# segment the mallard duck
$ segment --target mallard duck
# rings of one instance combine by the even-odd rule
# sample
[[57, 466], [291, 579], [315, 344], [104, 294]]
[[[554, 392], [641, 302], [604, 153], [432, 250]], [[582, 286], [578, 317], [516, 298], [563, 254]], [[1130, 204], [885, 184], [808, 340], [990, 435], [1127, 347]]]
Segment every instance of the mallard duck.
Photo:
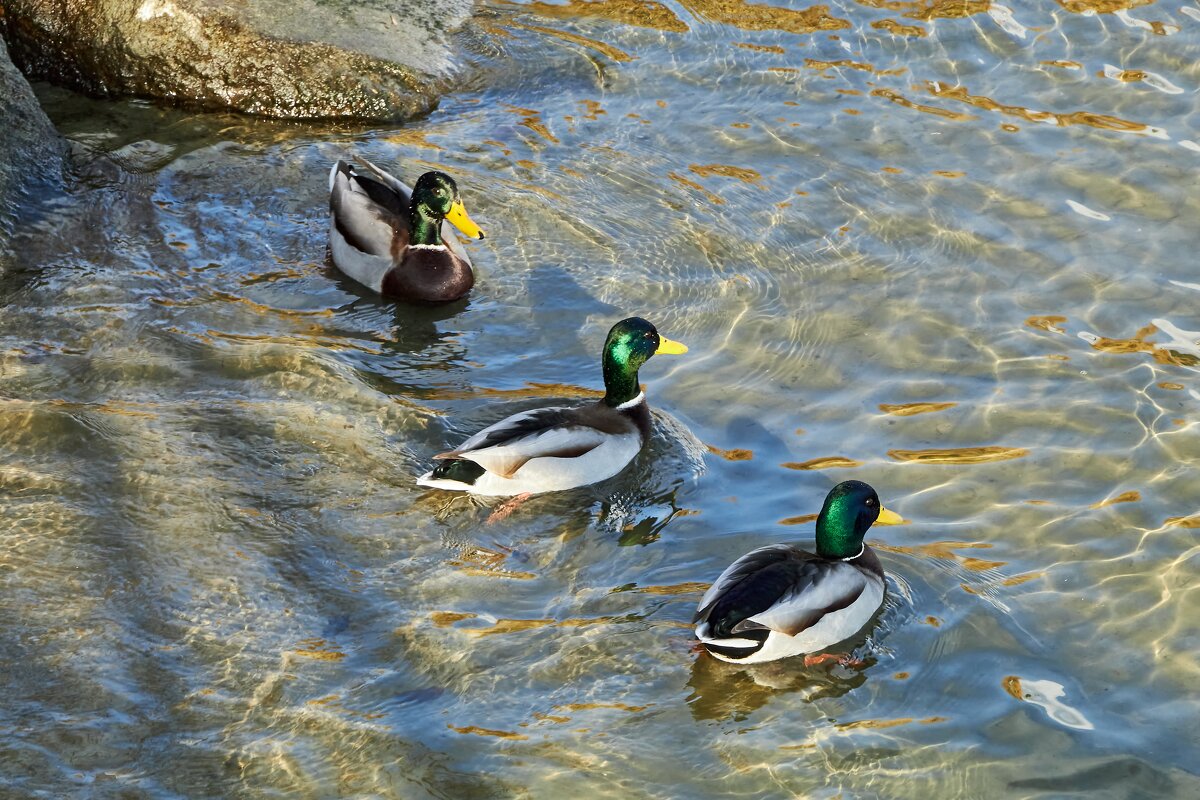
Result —
[[716, 658], [733, 663], [758, 663], [819, 651], [848, 639], [868, 623], [882, 604], [885, 590], [883, 569], [877, 555], [863, 542], [867, 530], [878, 520], [892, 525], [903, 521], [898, 515], [882, 507], [872, 486], [852, 479], [838, 484], [828, 493], [816, 523], [816, 555], [787, 544], [770, 545], [751, 551], [726, 568], [701, 599], [693, 621], [701, 644]]
[[442, 303], [464, 297], [474, 284], [471, 260], [446, 223], [447, 221], [472, 238], [484, 239], [484, 232], [468, 217], [453, 179], [442, 172], [428, 172], [420, 176], [412, 189], [387, 172], [360, 158], [369, 176], [348, 162], [339, 160], [330, 171], [330, 248], [334, 264], [346, 275], [370, 289], [390, 297], [419, 302]]
[[480, 431], [453, 450], [434, 456], [443, 463], [418, 478], [419, 485], [467, 492], [487, 496], [515, 496], [567, 489], [598, 482], [617, 474], [633, 460], [650, 434], [650, 413], [638, 380], [638, 369], [654, 354], [685, 354], [688, 347], [661, 336], [651, 323], [635, 316], [616, 323], [609, 332], [602, 355], [602, 370], [606, 393], [603, 399], [583, 406], [542, 408], [515, 414]]

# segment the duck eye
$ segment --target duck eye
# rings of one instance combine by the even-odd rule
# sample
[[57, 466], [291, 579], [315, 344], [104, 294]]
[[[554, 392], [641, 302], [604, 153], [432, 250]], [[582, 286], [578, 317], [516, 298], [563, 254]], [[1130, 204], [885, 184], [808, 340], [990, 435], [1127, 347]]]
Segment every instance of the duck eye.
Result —
[[874, 506], [877, 502], [872, 498], [868, 498], [865, 500], [865, 504], [870, 507], [870, 506]]

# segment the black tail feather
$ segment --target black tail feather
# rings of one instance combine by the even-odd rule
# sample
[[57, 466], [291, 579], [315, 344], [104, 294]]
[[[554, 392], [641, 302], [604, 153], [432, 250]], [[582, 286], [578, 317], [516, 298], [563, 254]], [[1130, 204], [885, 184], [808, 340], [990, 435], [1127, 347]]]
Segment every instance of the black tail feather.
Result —
[[472, 486], [478, 478], [486, 471], [482, 466], [472, 461], [464, 459], [448, 459], [440, 462], [432, 472], [431, 477], [437, 479], [447, 479], [457, 481]]
[[728, 658], [735, 659], [745, 658], [759, 651], [764, 645], [770, 633], [769, 629], [757, 629], [743, 632], [735, 635], [739, 638], [753, 640], [758, 643], [750, 647], [720, 645], [705, 641], [700, 643], [711, 652], [720, 654]]

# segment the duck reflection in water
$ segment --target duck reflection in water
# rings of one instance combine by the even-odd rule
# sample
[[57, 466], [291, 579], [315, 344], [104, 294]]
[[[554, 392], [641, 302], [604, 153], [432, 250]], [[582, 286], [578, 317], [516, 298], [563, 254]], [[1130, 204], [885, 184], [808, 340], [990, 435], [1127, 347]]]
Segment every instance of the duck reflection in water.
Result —
[[[822, 667], [805, 668], [802, 661], [793, 659], [733, 667], [706, 656], [694, 659], [687, 685], [692, 691], [685, 700], [695, 720], [743, 720], [783, 692], [799, 692], [806, 701], [840, 697], [866, 683], [868, 671], [876, 662], [875, 658], [839, 661]], [[860, 645], [861, 640], [844, 643], [847, 649]]]

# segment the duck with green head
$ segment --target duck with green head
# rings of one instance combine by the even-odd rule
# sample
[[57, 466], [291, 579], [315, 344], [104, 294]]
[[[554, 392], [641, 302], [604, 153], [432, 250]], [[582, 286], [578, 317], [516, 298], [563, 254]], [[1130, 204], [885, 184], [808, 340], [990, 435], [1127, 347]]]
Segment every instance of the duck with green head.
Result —
[[685, 354], [687, 347], [661, 336], [652, 324], [634, 316], [616, 323], [608, 334], [602, 357], [605, 397], [583, 406], [542, 408], [515, 414], [480, 431], [454, 450], [434, 456], [441, 464], [418, 478], [417, 484], [487, 496], [513, 496], [574, 488], [607, 479], [624, 469], [641, 449], [650, 434], [650, 412], [638, 382], [638, 369], [654, 354]]
[[898, 515], [882, 507], [874, 489], [866, 483], [852, 480], [840, 483], [829, 492], [816, 523], [816, 554], [785, 544], [768, 545], [750, 552], [732, 563], [702, 597], [694, 618], [696, 634], [704, 648], [720, 660], [737, 663], [759, 663], [792, 656], [815, 653], [850, 638], [868, 624], [882, 604], [885, 590], [883, 567], [873, 550], [863, 541], [867, 530], [877, 521], [892, 525], [902, 521]]
[[468, 217], [453, 178], [439, 171], [422, 174], [412, 190], [392, 175], [361, 158], [365, 173], [347, 162], [338, 160], [330, 172], [330, 251], [335, 265], [346, 275], [375, 292], [409, 301], [432, 303], [448, 302], [464, 297], [474, 284], [471, 260], [450, 229], [451, 223], [469, 237], [483, 239], [483, 231]]

